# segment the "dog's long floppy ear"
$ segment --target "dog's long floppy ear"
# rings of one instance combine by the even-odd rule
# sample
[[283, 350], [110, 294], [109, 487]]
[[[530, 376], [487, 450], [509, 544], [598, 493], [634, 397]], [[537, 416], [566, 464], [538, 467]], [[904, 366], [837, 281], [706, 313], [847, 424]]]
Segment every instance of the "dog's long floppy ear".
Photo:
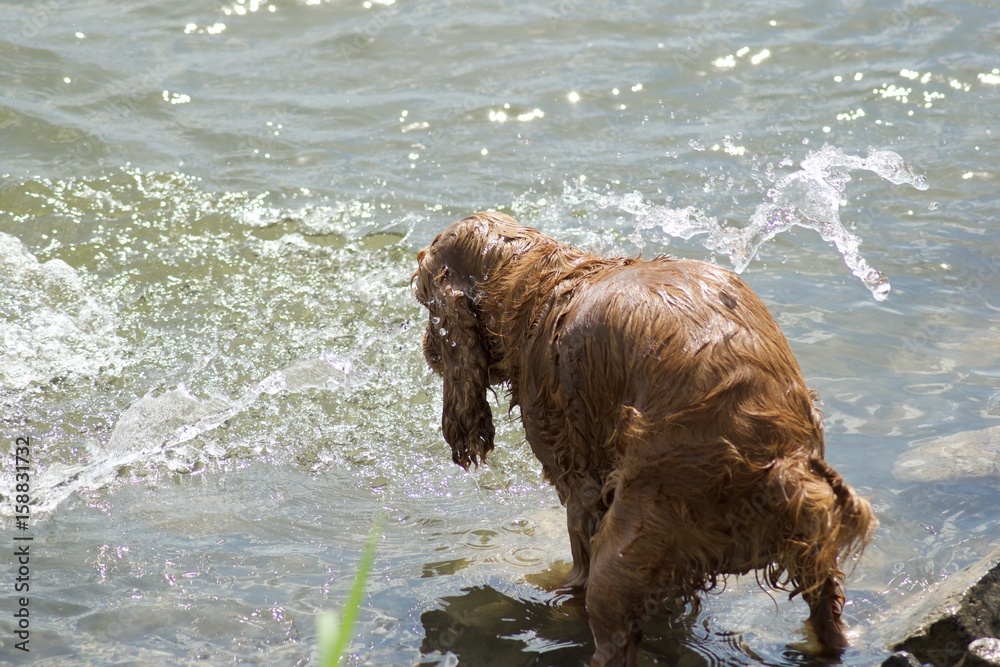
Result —
[[465, 469], [471, 464], [478, 465], [493, 448], [495, 431], [487, 395], [489, 384], [490, 360], [484, 329], [470, 293], [476, 283], [469, 275], [469, 258], [453, 257], [456, 250], [455, 237], [448, 239], [441, 236], [429, 248], [418, 255], [419, 268], [414, 277], [416, 298], [429, 309], [429, 323], [424, 335], [424, 353], [429, 366], [444, 378], [442, 428], [445, 439], [451, 447], [453, 461]]

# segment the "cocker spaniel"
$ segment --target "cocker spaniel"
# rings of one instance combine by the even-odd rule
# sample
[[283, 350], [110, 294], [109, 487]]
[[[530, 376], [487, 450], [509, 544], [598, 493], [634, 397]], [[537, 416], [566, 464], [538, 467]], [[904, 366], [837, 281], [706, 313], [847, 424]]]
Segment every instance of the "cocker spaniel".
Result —
[[483, 461], [494, 446], [494, 427], [486, 390], [492, 385], [509, 384], [511, 405], [519, 407], [526, 438], [565, 507], [573, 561], [569, 584], [584, 589], [596, 648], [591, 665], [634, 665], [644, 619], [670, 597], [697, 605], [698, 593], [713, 589], [729, 575], [757, 571], [761, 585], [802, 596], [810, 608], [809, 620], [822, 652], [837, 655], [847, 646], [841, 617], [844, 601], [840, 563], [863, 550], [876, 525], [871, 508], [824, 460], [822, 420], [784, 336], [758, 296], [734, 273], [704, 262], [661, 257], [651, 260], [598, 256], [563, 244], [498, 212], [480, 212], [452, 225], [420, 253], [411, 285], [416, 297], [430, 312], [422, 346], [428, 365], [444, 379], [443, 433], [455, 463], [465, 468]]

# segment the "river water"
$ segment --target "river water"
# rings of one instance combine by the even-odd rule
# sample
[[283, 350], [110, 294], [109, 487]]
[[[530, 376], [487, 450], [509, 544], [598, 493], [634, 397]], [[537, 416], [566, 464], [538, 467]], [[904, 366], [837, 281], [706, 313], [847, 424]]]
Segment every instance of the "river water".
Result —
[[[0, 401], [3, 411], [0, 521], [6, 554], [17, 536], [30, 536], [30, 654], [19, 651], [15, 558], [0, 558], [0, 664], [308, 664], [316, 659], [316, 615], [344, 604], [364, 543], [380, 516], [377, 552], [348, 664], [579, 665], [591, 652], [585, 612], [559, 585], [570, 560], [563, 513], [515, 423], [499, 418], [497, 448], [488, 465], [469, 474], [455, 467], [440, 433], [441, 388], [419, 354], [424, 315], [408, 291], [416, 254], [442, 227], [476, 209], [499, 208], [565, 241], [606, 253], [669, 253], [737, 267], [771, 308], [825, 406], [828, 459], [876, 507], [881, 531], [849, 577], [850, 665], [874, 664], [886, 655], [884, 628], [901, 606], [996, 545], [1000, 519], [996, 478], [903, 481], [892, 476], [893, 462], [917, 440], [995, 425], [1000, 417], [1000, 252], [996, 110], [1000, 107], [1000, 12], [993, 2], [818, 0], [533, 3], [282, 0], [87, 2], [0, 0]], [[800, 649], [804, 604], [764, 594], [750, 577], [707, 599], [700, 613], [650, 624], [642, 664], [809, 664]], [[31, 513], [24, 531], [15, 520], [15, 441], [30, 438]]]

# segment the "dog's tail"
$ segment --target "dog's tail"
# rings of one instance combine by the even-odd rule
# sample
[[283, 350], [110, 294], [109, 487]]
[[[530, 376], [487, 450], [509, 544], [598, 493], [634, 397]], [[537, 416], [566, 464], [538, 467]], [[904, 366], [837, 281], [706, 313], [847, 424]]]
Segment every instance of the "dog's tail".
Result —
[[840, 568], [848, 559], [860, 554], [871, 539], [877, 524], [869, 502], [857, 494], [829, 464], [819, 457], [793, 457], [777, 460], [769, 472], [772, 501], [779, 505], [782, 516], [789, 518], [788, 533], [785, 537], [785, 555], [784, 564], [791, 579], [793, 595], [814, 593], [834, 572], [838, 578], [844, 576]]

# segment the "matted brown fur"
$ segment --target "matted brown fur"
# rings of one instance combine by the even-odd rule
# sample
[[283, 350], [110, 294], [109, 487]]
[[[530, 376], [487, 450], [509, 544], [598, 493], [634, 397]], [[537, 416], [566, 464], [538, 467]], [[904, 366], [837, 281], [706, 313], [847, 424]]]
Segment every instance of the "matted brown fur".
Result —
[[583, 587], [596, 646], [592, 665], [634, 664], [644, 618], [664, 598], [692, 601], [730, 575], [757, 571], [761, 584], [804, 597], [821, 650], [835, 654], [846, 646], [841, 617], [843, 602], [841, 561], [863, 549], [876, 525], [871, 509], [824, 460], [822, 421], [785, 338], [759, 298], [734, 273], [704, 262], [675, 259], [602, 258], [563, 244], [501, 213], [478, 213], [450, 226], [419, 254], [412, 285], [416, 297], [430, 312], [423, 348], [429, 366], [443, 377], [444, 401], [442, 428], [456, 463], [464, 467], [481, 462], [493, 448], [494, 428], [487, 394], [489, 386], [508, 383], [512, 407], [518, 405], [527, 440], [565, 506], [573, 560], [569, 584]]

